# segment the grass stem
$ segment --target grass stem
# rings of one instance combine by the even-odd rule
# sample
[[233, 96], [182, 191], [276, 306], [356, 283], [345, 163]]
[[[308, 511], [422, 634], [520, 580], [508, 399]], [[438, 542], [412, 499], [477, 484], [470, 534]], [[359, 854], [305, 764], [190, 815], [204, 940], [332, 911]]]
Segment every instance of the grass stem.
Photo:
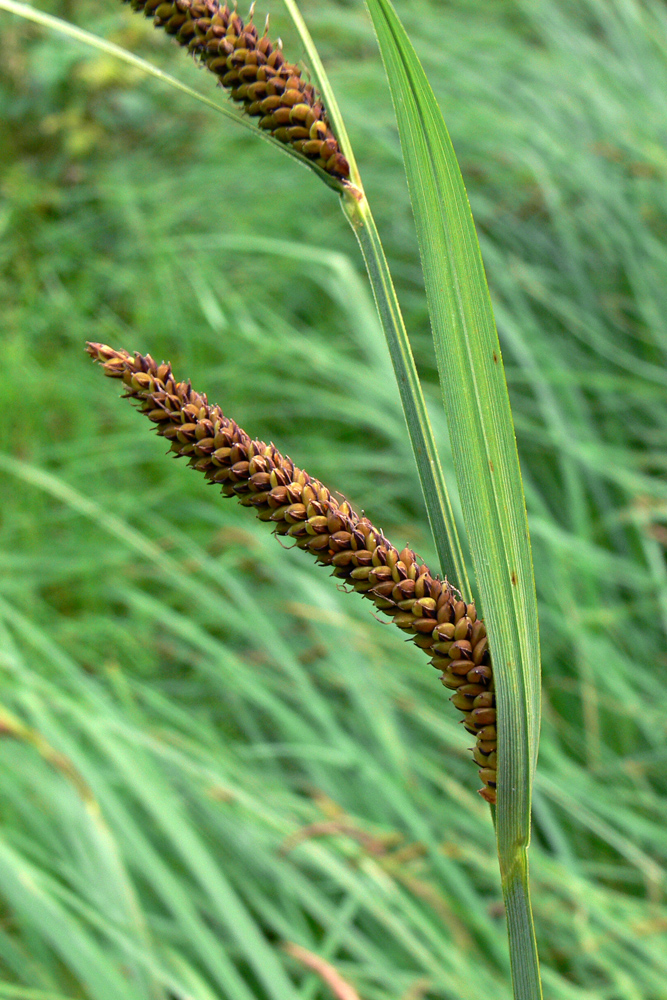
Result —
[[368, 201], [361, 191], [358, 198], [352, 193], [345, 194], [342, 200], [343, 210], [358, 240], [366, 265], [377, 308], [385, 334], [421, 484], [428, 516], [436, 547], [442, 573], [452, 578], [470, 600], [472, 593], [454, 515], [414, 359], [396, 293], [382, 245]]

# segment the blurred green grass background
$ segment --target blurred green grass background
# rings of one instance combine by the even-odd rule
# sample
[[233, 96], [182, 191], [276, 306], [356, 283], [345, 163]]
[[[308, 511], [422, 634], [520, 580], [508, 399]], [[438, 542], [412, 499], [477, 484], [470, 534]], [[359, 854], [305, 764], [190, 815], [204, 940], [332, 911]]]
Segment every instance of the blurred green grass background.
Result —
[[[283, 552], [264, 527], [175, 462], [82, 353], [87, 338], [165, 358], [254, 435], [268, 439], [365, 511], [394, 541], [433, 555], [395, 388], [356, 247], [332, 192], [292, 162], [183, 97], [99, 54], [0, 13], [0, 314], [2, 318], [0, 628], [1, 699], [0, 782], [0, 998], [315, 1000], [331, 994], [279, 947], [292, 940], [331, 961], [366, 1000], [468, 1000], [511, 996], [493, 830], [455, 713], [421, 653], [375, 621], [365, 603], [344, 594], [300, 552]], [[667, 6], [638, 0], [404, 0], [398, 6], [444, 109], [478, 225], [506, 362], [527, 495], [540, 608], [544, 672], [544, 719], [534, 805], [533, 898], [546, 996], [570, 1000], [662, 1000], [667, 997], [666, 829], [667, 423]], [[417, 252], [390, 101], [368, 20], [359, 0], [306, 0], [301, 4], [337, 89], [386, 246], [448, 464]], [[214, 83], [145, 22], [112, 0], [63, 0], [42, 8], [119, 42], [210, 94]], [[301, 52], [280, 3], [271, 0], [272, 29], [296, 57]]]

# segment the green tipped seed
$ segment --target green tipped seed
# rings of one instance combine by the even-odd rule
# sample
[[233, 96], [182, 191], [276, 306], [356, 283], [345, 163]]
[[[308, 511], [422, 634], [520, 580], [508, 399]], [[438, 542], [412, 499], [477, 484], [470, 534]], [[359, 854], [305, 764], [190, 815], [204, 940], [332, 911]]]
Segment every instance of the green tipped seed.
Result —
[[473, 699], [465, 696], [459, 690], [450, 700], [455, 707], [462, 711], [469, 712], [473, 707]]
[[415, 620], [414, 616], [408, 612], [400, 612], [394, 616], [394, 624], [403, 629], [412, 627]]
[[451, 672], [445, 671], [441, 677], [441, 681], [446, 688], [455, 690], [462, 686], [465, 682], [464, 678], [451, 674]]
[[352, 579], [360, 581], [367, 581], [370, 575], [370, 569], [367, 567], [357, 567], [351, 571], [350, 576]]
[[[461, 693], [469, 697], [472, 697], [476, 699], [481, 695], [494, 697], [492, 692], [486, 692], [483, 685], [466, 683], [465, 685], [461, 687]], [[475, 703], [474, 707], [480, 707]], [[492, 702], [488, 703], [492, 705]]]
[[[436, 609], [436, 601], [429, 597], [422, 597], [415, 601], [414, 612], [423, 615], [427, 615], [432, 618], [434, 616]], [[417, 612], [417, 608], [419, 608], [419, 612]]]
[[482, 768], [479, 772], [480, 777], [484, 784], [488, 785], [492, 788], [496, 788], [496, 783], [497, 773], [495, 770], [488, 768]]
[[[415, 645], [422, 649], [432, 649], [433, 645], [433, 641], [431, 636], [426, 635], [422, 635], [420, 634], [415, 636], [414, 641]], [[390, 603], [393, 605], [393, 602]]]

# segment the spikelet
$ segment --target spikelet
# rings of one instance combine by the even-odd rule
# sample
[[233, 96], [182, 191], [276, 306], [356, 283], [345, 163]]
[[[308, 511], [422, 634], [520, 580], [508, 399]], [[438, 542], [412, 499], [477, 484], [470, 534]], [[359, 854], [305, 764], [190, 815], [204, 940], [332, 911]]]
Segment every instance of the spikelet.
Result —
[[436, 578], [409, 548], [398, 551], [368, 519], [357, 516], [346, 500], [337, 500], [326, 487], [299, 468], [272, 445], [251, 438], [187, 382], [177, 382], [168, 363], [157, 365], [150, 356], [132, 355], [94, 342], [85, 347], [92, 358], [100, 362], [106, 375], [124, 381], [126, 396], [137, 401], [141, 411], [156, 425], [157, 433], [168, 440], [175, 455], [188, 457], [190, 465], [213, 483], [219, 484], [225, 496], [237, 498], [241, 504], [254, 509], [259, 519], [271, 523], [276, 534], [293, 539], [297, 546], [310, 552], [320, 564], [333, 567], [333, 574], [369, 599], [430, 656], [432, 665], [441, 672], [442, 683], [455, 692], [451, 700], [463, 716], [463, 725], [477, 740], [473, 753], [484, 786], [479, 792], [490, 804], [496, 802], [496, 717], [494, 685], [485, 626], [477, 617], [475, 605], [463, 601], [449, 582]]
[[342, 180], [349, 179], [349, 164], [342, 154], [327, 117], [326, 111], [313, 86], [302, 78], [301, 70], [286, 60], [279, 46], [269, 40], [265, 33], [261, 38], [253, 21], [253, 10], [246, 25], [237, 12], [215, 0], [124, 0], [152, 19], [155, 27], [162, 27], [218, 77], [221, 85], [229, 90], [232, 99], [242, 104], [247, 114], [259, 118], [259, 127], [268, 131], [281, 142], [289, 145], [329, 174]]

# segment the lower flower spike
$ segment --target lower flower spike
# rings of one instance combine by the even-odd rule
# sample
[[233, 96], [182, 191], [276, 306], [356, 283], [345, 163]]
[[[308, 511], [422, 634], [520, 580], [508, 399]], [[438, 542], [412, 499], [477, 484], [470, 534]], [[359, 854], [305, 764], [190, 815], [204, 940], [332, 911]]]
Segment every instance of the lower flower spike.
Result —
[[408, 547], [399, 552], [367, 518], [357, 516], [346, 500], [337, 500], [323, 484], [307, 474], [270, 444], [254, 440], [186, 382], [176, 382], [169, 363], [157, 364], [149, 355], [131, 354], [91, 342], [86, 348], [91, 357], [102, 364], [105, 375], [123, 380], [127, 397], [136, 401], [141, 412], [156, 425], [157, 433], [168, 440], [175, 455], [188, 457], [190, 466], [221, 487], [222, 493], [255, 510], [259, 519], [271, 523], [275, 534], [288, 537], [368, 599], [427, 652], [445, 687], [453, 690], [452, 703], [463, 715], [462, 724], [477, 739], [473, 753], [484, 786], [479, 792], [488, 803], [496, 803], [497, 743], [494, 683], [485, 624], [478, 619], [474, 603], [465, 603], [451, 584], [436, 577]]

